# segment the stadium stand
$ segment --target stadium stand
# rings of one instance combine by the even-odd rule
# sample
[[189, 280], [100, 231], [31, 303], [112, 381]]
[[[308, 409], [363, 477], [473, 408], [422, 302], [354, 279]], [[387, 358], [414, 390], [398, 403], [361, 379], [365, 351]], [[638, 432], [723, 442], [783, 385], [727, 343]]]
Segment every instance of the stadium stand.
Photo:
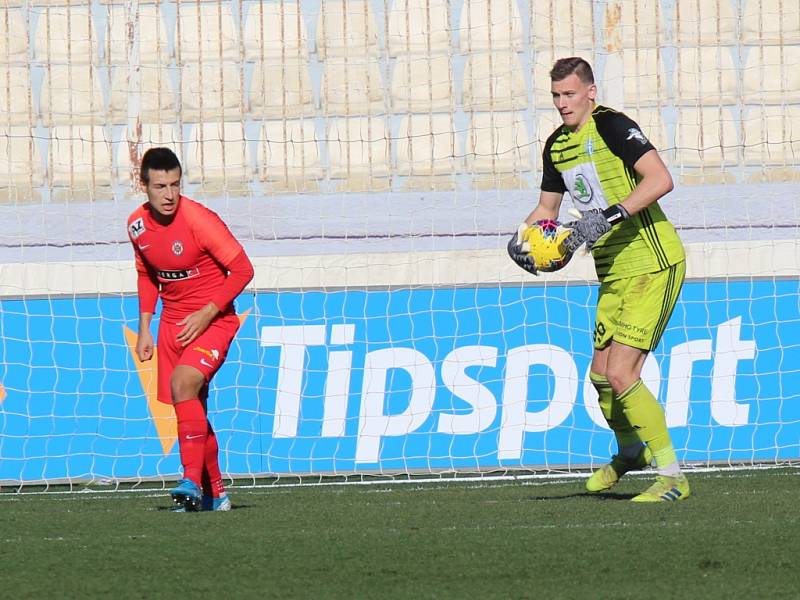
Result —
[[309, 192], [318, 190], [318, 182], [324, 175], [320, 157], [320, 150], [314, 123], [311, 119], [264, 120], [261, 127], [257, 153], [257, 162], [260, 179], [269, 183], [270, 189], [275, 192], [284, 191]]
[[255, 63], [248, 94], [250, 113], [253, 119], [295, 118], [302, 116], [313, 116], [315, 112], [314, 90], [307, 61], [303, 59], [288, 58], [284, 60], [279, 57], [268, 57]]
[[528, 94], [521, 62], [518, 53], [508, 52], [492, 52], [490, 53], [472, 53], [467, 58], [464, 74], [463, 91], [463, 104], [465, 110], [478, 111], [500, 111], [525, 109], [528, 105]]
[[433, 56], [403, 55], [396, 59], [391, 84], [391, 103], [394, 112], [424, 112], [446, 110], [454, 110], [456, 103], [451, 58], [447, 53]]
[[[437, 190], [450, 187], [454, 184], [452, 175], [463, 170], [463, 152], [459, 147], [459, 137], [452, 114], [406, 114], [401, 120], [396, 144], [397, 162], [397, 174], [405, 176], [429, 178], [424, 182]], [[433, 176], [448, 176], [435, 182], [429, 179]]]
[[387, 44], [390, 56], [400, 56], [406, 54], [418, 54], [431, 55], [443, 53], [449, 53], [451, 45], [450, 20], [450, 3], [445, 0], [395, 0], [390, 10], [388, 20], [388, 40]]
[[[137, 15], [130, 15], [124, 6], [109, 6], [105, 41], [103, 45], [106, 62], [112, 65], [128, 65], [137, 55], [139, 65], [167, 65], [172, 58], [169, 43], [170, 36], [159, 5], [139, 4]], [[132, 29], [136, 34], [131, 38]], [[134, 48], [134, 40], [138, 42]]]
[[376, 23], [371, 3], [367, 0], [327, 0], [322, 2], [317, 22], [316, 39], [317, 54], [321, 60], [325, 60], [329, 57], [349, 55], [359, 56], [374, 55], [378, 53], [378, 43]]
[[737, 103], [738, 72], [733, 60], [732, 48], [719, 46], [678, 48], [674, 76], [674, 91], [676, 103], [682, 105], [716, 105], [720, 104], [731, 105]]
[[90, 64], [75, 63], [71, 64], [53, 64], [45, 73], [39, 97], [40, 114], [44, 126], [73, 124], [90, 125], [100, 125], [105, 123], [106, 111], [102, 85], [98, 68]]
[[673, 19], [676, 43], [681, 46], [712, 46], [737, 44], [737, 16], [734, 11], [732, 3], [726, 1], [708, 0], [682, 0], [673, 4]]
[[106, 127], [95, 125], [57, 125], [50, 128], [47, 171], [50, 185], [54, 188], [53, 192], [55, 200], [98, 200], [107, 199], [112, 196], [112, 157], [111, 146]]
[[307, 60], [309, 52], [306, 27], [300, 8], [296, 2], [260, 2], [249, 8], [244, 28], [244, 43], [245, 59], [249, 61], [257, 61], [263, 58], [302, 58]]
[[10, 203], [39, 201], [40, 196], [36, 188], [43, 184], [43, 171], [41, 167], [41, 157], [39, 147], [31, 129], [27, 127], [6, 127], [0, 126], [0, 203]]

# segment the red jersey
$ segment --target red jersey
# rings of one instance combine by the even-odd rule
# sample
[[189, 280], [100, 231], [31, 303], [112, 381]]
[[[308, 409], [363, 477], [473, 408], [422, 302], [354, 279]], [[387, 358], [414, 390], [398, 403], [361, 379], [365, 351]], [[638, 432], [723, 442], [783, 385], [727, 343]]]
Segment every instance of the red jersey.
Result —
[[[217, 214], [204, 206], [182, 195], [175, 216], [169, 225], [161, 225], [152, 217], [148, 202], [137, 208], [128, 219], [128, 234], [134, 248], [136, 268], [140, 279], [148, 278], [157, 289], [163, 303], [163, 319], [175, 322], [202, 308], [214, 299], [225, 283], [231, 262], [243, 252], [243, 248]], [[140, 312], [155, 312], [155, 303], [150, 307], [139, 289]], [[232, 303], [228, 302], [226, 306], [218, 306], [222, 314], [234, 314]]]

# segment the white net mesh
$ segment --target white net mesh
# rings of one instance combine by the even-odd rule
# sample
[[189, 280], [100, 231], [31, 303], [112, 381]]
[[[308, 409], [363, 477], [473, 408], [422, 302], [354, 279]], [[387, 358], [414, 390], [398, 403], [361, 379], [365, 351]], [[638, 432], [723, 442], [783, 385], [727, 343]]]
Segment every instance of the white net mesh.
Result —
[[542, 144], [556, 125], [548, 72], [557, 57], [582, 55], [594, 65], [600, 102], [628, 112], [657, 146], [679, 186], [662, 204], [689, 247], [689, 281], [661, 346], [648, 361], [646, 379], [664, 404], [681, 460], [710, 463], [796, 460], [798, 456], [797, 346], [800, 209], [795, 198], [800, 171], [800, 5], [784, 0], [623, 0], [617, 1], [399, 0], [100, 2], [0, 0], [0, 283], [2, 294], [0, 393], [0, 481], [167, 478], [178, 472], [172, 410], [154, 401], [150, 365], [138, 365], [130, 350], [138, 309], [124, 219], [137, 203], [138, 163], [145, 148], [169, 145], [183, 161], [185, 193], [217, 209], [254, 258], [258, 275], [238, 307], [248, 312], [228, 363], [216, 380], [211, 410], [221, 443], [223, 469], [234, 475], [440, 472], [521, 468], [570, 468], [604, 461], [614, 445], [585, 382], [591, 348], [593, 272], [588, 260], [577, 259], [566, 271], [533, 282], [504, 257], [505, 241], [537, 200]]

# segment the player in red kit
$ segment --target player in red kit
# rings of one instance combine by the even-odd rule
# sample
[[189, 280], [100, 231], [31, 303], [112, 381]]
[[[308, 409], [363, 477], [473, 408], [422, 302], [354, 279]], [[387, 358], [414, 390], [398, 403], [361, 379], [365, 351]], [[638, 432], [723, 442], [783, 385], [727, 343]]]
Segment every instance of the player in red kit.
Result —
[[140, 172], [141, 183], [147, 195], [147, 202], [135, 210], [128, 219], [128, 233], [134, 248], [139, 306], [139, 327], [136, 351], [140, 361], [150, 360], [154, 353], [154, 342], [150, 327], [158, 297], [162, 299], [162, 313], [158, 333], [158, 400], [173, 404], [177, 420], [179, 447], [184, 476], [170, 492], [178, 511], [229, 510], [232, 505], [225, 491], [218, 463], [218, 446], [215, 434], [207, 417], [207, 401], [209, 382], [224, 361], [231, 342], [240, 325], [232, 303], [253, 277], [253, 267], [243, 248], [217, 214], [181, 194], [182, 168], [176, 155], [168, 148], [151, 148], [143, 155]]

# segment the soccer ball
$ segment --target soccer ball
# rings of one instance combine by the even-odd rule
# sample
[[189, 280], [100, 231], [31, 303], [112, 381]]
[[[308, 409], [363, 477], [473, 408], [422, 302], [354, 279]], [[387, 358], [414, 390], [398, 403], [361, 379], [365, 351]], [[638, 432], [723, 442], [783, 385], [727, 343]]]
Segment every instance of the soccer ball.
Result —
[[545, 219], [536, 222], [524, 231], [519, 241], [523, 243], [527, 242], [529, 255], [533, 260], [538, 271], [545, 272], [552, 272], [563, 268], [572, 259], [572, 254], [565, 251], [562, 245], [563, 240], [570, 235], [571, 230], [561, 227], [559, 222], [551, 219]]

